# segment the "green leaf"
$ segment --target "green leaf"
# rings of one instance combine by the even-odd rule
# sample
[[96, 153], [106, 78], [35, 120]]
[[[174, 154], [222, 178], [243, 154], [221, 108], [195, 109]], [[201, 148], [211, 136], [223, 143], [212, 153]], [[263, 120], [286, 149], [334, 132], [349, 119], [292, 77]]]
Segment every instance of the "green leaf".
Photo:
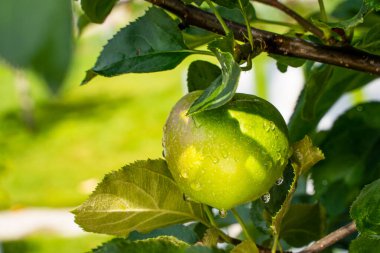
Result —
[[[312, 81], [314, 85], [306, 85], [299, 98], [294, 112], [288, 125], [290, 138], [292, 142], [302, 139], [305, 135], [309, 135], [316, 127], [321, 119], [325, 114], [343, 94], [365, 85], [376, 78], [375, 76], [355, 71], [337, 67], [333, 67], [331, 78], [328, 79], [325, 84], [321, 84], [323, 87], [323, 95], [320, 90], [315, 92], [318, 94], [319, 99], [313, 99], [313, 91], [318, 89], [318, 83]], [[323, 65], [319, 67], [313, 68], [308, 76], [313, 76], [317, 80], [325, 80], [324, 74], [325, 75], [331, 71]], [[303, 117], [304, 113], [309, 113], [310, 111], [313, 117], [307, 119]], [[308, 93], [308, 100], [311, 101], [312, 105], [306, 104], [306, 93]], [[306, 77], [306, 80], [311, 80], [310, 78]], [[312, 91], [307, 91], [310, 87]], [[321, 72], [321, 68], [325, 70]], [[304, 110], [305, 107], [309, 109]]]
[[319, 240], [322, 236], [325, 228], [326, 218], [325, 211], [320, 204], [294, 204], [296, 205], [291, 205], [282, 222], [280, 232], [280, 238], [284, 239], [288, 244], [294, 247], [300, 247], [308, 244], [312, 241]]
[[[236, 8], [229, 8], [221, 6], [217, 8], [221, 16], [226, 19], [236, 22], [236, 23], [245, 24], [245, 21], [241, 11], [238, 4], [234, 7]], [[249, 21], [253, 21], [255, 19], [256, 15], [255, 10], [252, 5], [248, 2], [247, 3], [243, 3], [245, 12]]]
[[204, 90], [208, 87], [209, 87], [212, 82], [221, 75], [221, 71], [220, 68], [206, 61], [204, 61], [199, 60], [191, 63], [188, 70], [187, 83], [189, 92], [197, 90]]
[[139, 161], [125, 167], [120, 170], [107, 175], [98, 186], [93, 194], [83, 204], [73, 211], [75, 215], [75, 221], [86, 231], [116, 235], [127, 236], [130, 232], [136, 231], [144, 233], [173, 224], [177, 224], [192, 221], [204, 221], [202, 208], [200, 204], [195, 203], [183, 200], [183, 194], [178, 187], [172, 178], [168, 169], [165, 160], [155, 160]]
[[360, 235], [360, 236], [351, 242], [349, 250], [350, 253], [378, 253], [380, 248], [380, 240], [378, 239], [372, 238], [362, 235]]
[[[267, 211], [270, 216], [275, 216], [282, 206], [294, 180], [295, 176], [294, 170], [290, 163], [286, 166], [286, 167], [283, 173], [283, 177], [277, 180], [277, 183], [269, 190], [270, 198], [269, 202], [268, 203], [264, 203], [265, 210]], [[258, 200], [261, 201], [262, 203], [262, 200]]]
[[332, 77], [333, 69], [332, 65], [321, 65], [321, 67], [316, 69], [311, 74], [308, 78], [305, 85], [305, 98], [304, 96], [305, 104], [303, 107], [303, 118], [309, 120], [310, 120], [316, 117], [316, 111], [318, 103], [321, 98], [326, 91], [328, 84], [329, 79]]
[[341, 19], [348, 19], [352, 17], [358, 13], [363, 3], [363, 1], [361, 0], [347, 0], [339, 3], [334, 9], [331, 14], [333, 17]]
[[288, 66], [295, 67], [293, 68], [301, 67], [306, 61], [303, 59], [296, 58], [284, 56], [269, 54], [269, 56], [276, 60], [277, 68], [278, 68], [280, 72], [285, 73], [287, 70]]
[[370, 8], [372, 8], [377, 11], [380, 10], [380, 1], [378, 0], [364, 0], [365, 5], [369, 7]]
[[253, 222], [258, 231], [263, 234], [264, 237], [273, 233], [274, 230], [278, 231], [282, 219], [284, 214], [288, 207], [289, 203], [285, 203], [290, 193], [294, 191], [296, 186], [296, 180], [297, 178], [294, 169], [289, 162], [284, 171], [282, 180], [277, 181], [282, 183], [277, 183], [269, 190], [270, 198], [269, 203], [264, 203], [260, 198], [252, 203], [250, 215]]
[[323, 152], [317, 147], [313, 145], [311, 138], [309, 136], [305, 136], [302, 140], [297, 142], [292, 145], [293, 151], [293, 155], [291, 159], [293, 164], [292, 164], [299, 176], [305, 173], [312, 167], [320, 161], [324, 159], [325, 159]]
[[355, 221], [358, 231], [360, 231], [361, 235], [366, 235], [376, 239], [380, 240], [380, 178], [370, 184], [365, 186], [362, 190], [357, 198], [352, 205], [350, 212], [351, 216]]
[[249, 240], [245, 240], [239, 244], [231, 250], [231, 253], [259, 253], [259, 251], [255, 243]]
[[164, 228], [160, 228], [152, 231], [148, 233], [140, 233], [136, 231], [131, 232], [128, 236], [127, 239], [131, 241], [140, 240], [151, 238], [154, 238], [160, 236], [174, 236], [180, 240], [190, 244], [194, 244], [200, 240], [199, 236], [197, 235], [191, 227], [180, 224], [175, 224], [177, 225], [172, 225]]
[[201, 246], [197, 245], [195, 245], [186, 249], [185, 253], [227, 253], [224, 250], [213, 247], [212, 248], [208, 247]]
[[187, 27], [183, 30], [182, 31], [182, 35], [185, 43], [188, 48], [193, 49], [200, 46], [204, 45], [216, 39], [216, 38], [220, 36], [216, 34], [205, 30], [201, 28], [190, 26], [191, 27]]
[[202, 244], [209, 247], [216, 247], [217, 244], [219, 239], [219, 229], [214, 227], [212, 228], [207, 229], [202, 239]]
[[81, 6], [86, 15], [91, 21], [91, 22], [98, 23], [103, 23], [106, 18], [109, 14], [114, 6], [118, 1], [119, 0], [81, 0]]
[[[239, 7], [239, 3], [238, 0], [211, 0], [221, 6], [223, 6], [229, 8], [234, 8]], [[243, 6], [247, 6], [249, 4], [249, 0], [242, 0], [243, 4]]]
[[127, 252], [130, 253], [160, 253], [164, 252], [167, 253], [184, 253], [185, 249], [190, 246], [174, 237], [168, 236], [163, 236], [161, 237], [154, 238], [143, 240], [135, 241], [131, 241], [126, 239], [118, 238], [112, 240], [91, 251], [94, 253], [123, 253]]
[[362, 4], [362, 5], [358, 12], [352, 17], [346, 20], [340, 22], [332, 23], [326, 23], [327, 26], [331, 28], [341, 28], [345, 30], [351, 29], [354, 28], [360, 24], [364, 22], [364, 18], [374, 9], [368, 6], [369, 5]]
[[380, 149], [380, 118], [375, 116], [380, 114], [380, 102], [373, 102], [358, 105], [352, 108], [339, 117], [335, 122], [331, 130], [325, 133], [325, 137], [321, 141], [319, 146], [324, 152], [326, 159], [318, 163], [310, 170], [316, 193], [314, 198], [319, 201], [325, 206], [330, 217], [335, 217], [347, 211], [352, 202], [358, 194], [361, 188], [365, 185], [380, 177], [380, 159], [378, 152]]
[[355, 46], [370, 53], [375, 54], [380, 54], [380, 24], [376, 24], [378, 25], [374, 25], [365, 35]]
[[5, 0], [1, 2], [0, 15], [0, 34], [2, 34], [0, 41], [0, 58], [4, 59], [13, 66], [17, 68], [30, 68], [37, 72], [47, 83], [51, 91], [57, 92], [61, 86], [66, 75], [72, 55], [73, 40], [72, 17], [71, 2], [63, 0], [52, 1], [48, 0], [38, 0], [34, 1], [22, 0]]
[[223, 38], [215, 41], [210, 44], [210, 48], [216, 56], [221, 65], [222, 73], [221, 78], [217, 78], [201, 95], [191, 106], [188, 112], [190, 114], [198, 113], [205, 110], [209, 110], [220, 107], [230, 101], [234, 95], [237, 87], [240, 75], [241, 70], [239, 66], [235, 61], [233, 56], [231, 52], [233, 50], [231, 46], [231, 38]]
[[205, 1], [203, 0], [180, 0], [183, 2], [187, 4], [195, 3], [196, 4], [199, 6]]
[[95, 75], [101, 75], [109, 77], [126, 73], [141, 73], [161, 71], [171, 69], [175, 67], [185, 58], [192, 53], [186, 46], [183, 41], [182, 35], [176, 23], [170, 16], [160, 9], [153, 7], [146, 12], [144, 16], [120, 30], [108, 43], [104, 48], [99, 57], [94, 67], [88, 71], [83, 83], [88, 83]]
[[91, 23], [87, 16], [83, 14], [79, 16], [77, 22], [77, 27], [79, 35], [81, 35], [82, 34], [84, 29]]
[[265, 209], [265, 205], [262, 201], [262, 200], [259, 199], [252, 202], [250, 214], [252, 220], [254, 225], [259, 231], [260, 232], [264, 234], [270, 234], [271, 230], [270, 229], [271, 220], [271, 216], [267, 210]]

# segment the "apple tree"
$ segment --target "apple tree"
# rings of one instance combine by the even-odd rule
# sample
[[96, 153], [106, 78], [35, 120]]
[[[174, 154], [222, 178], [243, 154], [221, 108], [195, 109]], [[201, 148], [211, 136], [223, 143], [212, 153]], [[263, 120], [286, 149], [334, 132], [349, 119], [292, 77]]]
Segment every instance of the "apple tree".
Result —
[[[175, 148], [164, 142], [164, 147], [173, 150], [167, 163], [165, 157], [154, 160], [137, 161], [107, 175], [85, 202], [73, 211], [77, 223], [86, 231], [114, 235], [118, 237], [92, 250], [97, 253], [142, 252], [319, 252], [332, 252], [333, 248], [345, 249], [351, 252], [379, 252], [380, 242], [380, 103], [367, 101], [352, 107], [342, 114], [328, 131], [319, 131], [317, 127], [322, 118], [344, 94], [361, 88], [380, 76], [380, 0], [338, 0], [333, 10], [326, 12], [324, 0], [318, 0], [319, 12], [306, 16], [278, 0], [145, 0], [151, 4], [143, 15], [120, 30], [105, 45], [93, 67], [86, 72], [83, 84], [87, 84], [98, 75], [108, 77], [130, 73], [148, 73], [173, 69], [190, 55], [204, 55], [216, 58], [217, 65], [207, 61], [195, 60], [188, 66], [187, 83], [188, 91], [199, 96], [177, 115], [184, 121], [194, 121], [194, 127], [187, 131], [180, 127], [171, 132], [165, 127], [163, 134], [168, 142], [175, 138]], [[252, 69], [252, 60], [262, 53], [274, 59], [280, 72], [286, 72], [289, 66], [303, 69], [305, 82], [290, 120], [281, 132], [286, 136], [286, 155], [280, 156], [285, 162], [268, 164], [266, 154], [250, 150], [253, 158], [240, 167], [217, 161], [207, 179], [211, 186], [218, 185], [216, 201], [205, 202], [196, 193], [198, 186], [183, 187], [173, 166], [188, 166], [199, 163], [205, 171], [212, 162], [204, 162], [202, 156], [241, 157], [243, 137], [236, 138], [222, 129], [234, 125], [257, 144], [269, 142], [269, 147], [276, 147], [270, 135], [256, 133], [267, 130], [281, 128], [276, 120], [260, 123], [254, 117], [242, 121], [225, 108], [235, 108], [237, 84], [241, 73]], [[287, 27], [282, 34], [255, 28], [255, 21], [259, 20], [254, 7], [257, 2], [285, 13], [296, 22], [290, 24], [278, 22], [274, 16], [267, 16], [265, 22]], [[36, 70], [42, 73], [54, 88], [62, 76], [43, 71], [43, 66], [33, 63], [41, 58], [37, 54], [24, 63], [29, 51], [10, 52], [6, 50], [6, 39], [0, 39], [0, 54], [12, 64], [24, 66], [30, 63]], [[115, 0], [82, 0], [80, 4], [88, 22], [102, 23], [119, 2]], [[256, 179], [261, 175], [255, 165], [268, 170], [280, 166], [282, 176], [273, 175], [274, 180], [247, 185], [249, 178], [240, 173], [246, 167], [251, 168], [252, 177]], [[256, 188], [264, 189], [262, 195], [236, 201], [235, 206], [223, 209], [223, 198], [230, 201], [229, 191], [242, 188], [242, 194]], [[207, 148], [197, 145], [184, 150], [181, 145], [198, 141], [205, 122], [211, 125], [216, 137], [208, 140]], [[224, 172], [226, 168], [239, 170], [240, 182], [232, 185]], [[254, 114], [266, 119], [274, 117], [271, 110], [260, 107]], [[242, 233], [233, 237], [228, 228], [240, 225]], [[313, 181], [315, 194], [308, 193], [305, 186]], [[59, 35], [46, 42], [58, 47]], [[222, 120], [223, 112], [230, 113], [228, 120]], [[257, 105], [253, 103], [246, 103], [251, 109]], [[50, 57], [51, 64], [58, 58]], [[295, 1], [306, 6], [305, 1]]]

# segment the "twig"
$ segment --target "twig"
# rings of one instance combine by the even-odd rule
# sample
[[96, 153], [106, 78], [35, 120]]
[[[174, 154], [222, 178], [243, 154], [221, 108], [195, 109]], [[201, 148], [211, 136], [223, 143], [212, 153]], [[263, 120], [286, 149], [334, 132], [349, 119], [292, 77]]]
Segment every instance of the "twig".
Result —
[[321, 39], [324, 39], [324, 35], [323, 31], [307, 20], [305, 19], [297, 13], [283, 4], [276, 0], [253, 0], [273, 7], [278, 9], [282, 11], [291, 17], [299, 23], [305, 30], [309, 31]]
[[329, 21], [327, 20], [327, 16], [323, 0], [318, 0], [318, 1], [320, 8], [320, 12], [321, 20], [325, 22]]
[[[320, 45], [297, 38], [292, 38], [278, 34], [258, 29], [251, 28], [252, 34], [256, 41], [263, 45], [263, 51], [273, 54], [301, 58], [348, 68], [378, 75], [380, 75], [380, 56], [371, 54], [349, 46], [341, 47]], [[224, 35], [224, 32], [220, 24], [214, 15], [204, 11], [191, 5], [187, 5], [179, 0], [145, 0], [171, 12], [182, 19], [185, 24], [196, 26], [218, 34]], [[246, 40], [245, 35], [248, 32], [245, 26], [225, 19], [227, 25], [234, 33], [235, 38], [242, 41]]]
[[321, 251], [337, 242], [338, 241], [357, 231], [356, 226], [354, 222], [352, 222], [348, 224], [329, 234], [323, 238], [306, 248], [302, 251], [299, 253], [310, 253], [317, 252]]

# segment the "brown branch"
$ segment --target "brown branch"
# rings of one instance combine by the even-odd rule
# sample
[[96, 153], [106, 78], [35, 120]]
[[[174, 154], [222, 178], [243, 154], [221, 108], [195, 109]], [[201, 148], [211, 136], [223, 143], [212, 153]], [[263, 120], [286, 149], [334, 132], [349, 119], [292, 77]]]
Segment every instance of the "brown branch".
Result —
[[[278, 34], [258, 29], [252, 28], [251, 31], [254, 39], [263, 45], [263, 50], [268, 53], [292, 57], [296, 57], [329, 64], [361, 71], [378, 75], [380, 75], [380, 56], [367, 53], [349, 46], [341, 47], [328, 46], [320, 45], [297, 38], [292, 38]], [[196, 26], [219, 34], [224, 35], [224, 32], [220, 24], [214, 15], [204, 11], [191, 5], [186, 5], [179, 0], [145, 0], [171, 12], [182, 19], [185, 24]], [[226, 20], [227, 25], [234, 32], [235, 38], [242, 41], [247, 41], [244, 34], [248, 34], [245, 26], [228, 20]]]
[[310, 246], [306, 248], [302, 251], [299, 253], [310, 253], [317, 252], [321, 251], [337, 242], [338, 241], [357, 231], [356, 226], [354, 222], [352, 222], [348, 224], [329, 234], [323, 238], [318, 241], [314, 243]]
[[[352, 222], [338, 229], [327, 235], [321, 239], [315, 242], [298, 253], [312, 253], [319, 252], [334, 244], [340, 240], [344, 238], [357, 231], [356, 226], [354, 222]], [[258, 248], [260, 253], [271, 253], [271, 249], [269, 249], [259, 245], [257, 245]], [[232, 244], [237, 245], [241, 243], [241, 240], [230, 237], [229, 237], [232, 243]], [[282, 253], [292, 253], [289, 251], [282, 251]], [[275, 251], [279, 253], [281, 251]]]
[[280, 10], [288, 15], [298, 22], [306, 31], [309, 31], [318, 37], [323, 40], [324, 39], [324, 35], [323, 31], [307, 20], [305, 19], [297, 13], [283, 4], [276, 0], [252, 0], [254, 1], [262, 3], [271, 6]]

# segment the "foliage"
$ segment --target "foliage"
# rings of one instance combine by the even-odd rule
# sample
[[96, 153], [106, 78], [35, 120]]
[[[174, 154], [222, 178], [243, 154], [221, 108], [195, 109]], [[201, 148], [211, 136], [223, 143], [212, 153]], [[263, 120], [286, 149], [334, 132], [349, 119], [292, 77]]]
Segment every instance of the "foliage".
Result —
[[107, 175], [88, 200], [72, 212], [76, 215], [76, 222], [87, 231], [127, 236], [131, 231], [148, 232], [155, 229], [178, 223], [182, 223], [194, 220], [204, 222], [203, 213], [201, 205], [185, 201], [182, 193], [172, 178], [164, 160], [149, 160], [147, 161], [140, 161], [125, 167], [120, 171]]
[[[380, 2], [376, 0], [343, 1], [327, 12], [320, 0], [320, 11], [308, 18], [295, 15], [293, 10], [275, 0], [259, 1], [283, 10], [298, 22], [295, 26], [268, 16], [266, 22], [287, 27], [283, 33], [285, 37], [266, 31], [255, 30], [257, 37], [246, 31], [256, 22], [261, 22], [251, 1], [243, 0], [230, 1], [222, 0], [167, 0], [151, 2], [157, 6], [147, 8], [145, 14], [119, 31], [107, 42], [93, 67], [88, 70], [83, 83], [88, 83], [98, 76], [110, 77], [130, 73], [147, 73], [171, 70], [192, 54], [213, 57], [218, 66], [206, 61], [197, 60], [188, 65], [188, 91], [202, 90], [202, 94], [191, 106], [187, 113], [191, 117], [206, 110], [212, 110], [228, 103], [235, 94], [241, 72], [252, 68], [252, 59], [264, 51], [275, 60], [280, 71], [285, 73], [289, 66], [304, 68], [305, 83], [288, 126], [293, 152], [283, 175], [263, 198], [233, 209], [225, 214], [223, 209], [218, 215], [214, 209], [186, 198], [171, 175], [164, 159], [139, 161], [107, 175], [87, 200], [73, 212], [77, 223], [86, 231], [121, 236], [96, 248], [92, 252], [206, 252], [256, 252], [264, 247], [266, 251], [289, 250], [293, 247], [302, 247], [322, 238], [342, 225], [353, 220], [360, 234], [357, 238], [347, 238], [337, 246], [356, 252], [376, 252], [379, 246], [380, 231], [379, 226], [380, 128], [380, 102], [365, 102], [354, 106], [342, 114], [327, 131], [319, 131], [317, 127], [321, 120], [343, 95], [362, 88], [378, 77], [364, 66], [359, 73], [349, 61], [340, 63], [330, 58], [328, 49], [351, 58], [359, 55], [363, 65], [378, 66], [380, 47], [379, 14]], [[0, 57], [15, 68], [32, 69], [46, 80], [50, 90], [56, 92], [61, 88], [72, 53], [72, 9], [68, 2], [39, 0], [37, 9], [27, 1], [6, 0], [0, 10], [0, 34], [8, 34], [0, 42]], [[86, 22], [82, 22], [81, 30], [88, 21], [102, 24], [118, 2], [114, 0], [82, 1], [81, 5]], [[293, 48], [295, 44], [309, 45], [323, 55], [295, 57], [305, 48]], [[238, 223], [244, 231], [236, 238], [232, 238], [223, 228]], [[305, 186], [313, 182], [315, 193], [307, 192]], [[202, 16], [191, 20], [192, 12]], [[206, 12], [216, 19], [201, 20], [210, 17]], [[217, 242], [225, 242], [224, 248]], [[15, 43], [19, 48], [13, 50]]]
[[[0, 12], [0, 33], [4, 35], [0, 41], [0, 57], [4, 59], [16, 68], [30, 68], [34, 70], [46, 80], [49, 88], [52, 92], [57, 92], [60, 88], [67, 72], [71, 58], [72, 52], [73, 37], [72, 16], [71, 4], [67, 1], [63, 0], [56, 1], [40, 0], [32, 2], [25, 0], [18, 1], [8, 0], [4, 0]], [[39, 9], [34, 7], [39, 5]], [[16, 44], [18, 48], [14, 48]]]

